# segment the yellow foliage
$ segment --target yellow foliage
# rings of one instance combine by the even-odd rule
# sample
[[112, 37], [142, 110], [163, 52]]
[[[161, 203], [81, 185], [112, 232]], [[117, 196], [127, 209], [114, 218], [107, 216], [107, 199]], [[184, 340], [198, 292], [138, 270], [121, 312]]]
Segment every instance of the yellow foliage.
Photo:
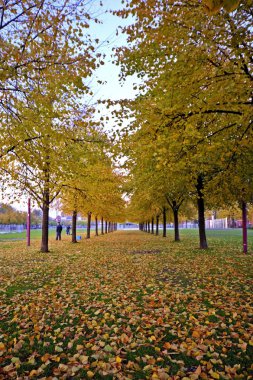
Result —
[[212, 14], [218, 13], [221, 9], [223, 7], [227, 12], [231, 12], [235, 10], [238, 6], [240, 2], [240, 0], [204, 0], [203, 2], [207, 13]]

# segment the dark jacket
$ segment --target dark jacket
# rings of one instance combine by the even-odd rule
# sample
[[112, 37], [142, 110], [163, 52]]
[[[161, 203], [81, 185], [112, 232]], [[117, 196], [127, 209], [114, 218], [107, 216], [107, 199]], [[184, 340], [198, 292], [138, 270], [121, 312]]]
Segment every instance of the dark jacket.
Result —
[[60, 224], [58, 224], [56, 228], [56, 230], [58, 233], [62, 232], [62, 225]]

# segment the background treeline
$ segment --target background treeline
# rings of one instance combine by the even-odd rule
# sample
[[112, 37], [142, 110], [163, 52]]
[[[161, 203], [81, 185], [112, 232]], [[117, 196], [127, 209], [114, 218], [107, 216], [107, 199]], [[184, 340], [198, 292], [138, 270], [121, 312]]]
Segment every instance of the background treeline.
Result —
[[[10, 205], [2, 203], [0, 205], [0, 224], [26, 224], [27, 220], [27, 212], [21, 211], [16, 210], [15, 208]], [[42, 214], [41, 210], [35, 209], [31, 211], [31, 224], [34, 225], [41, 225], [42, 218]]]

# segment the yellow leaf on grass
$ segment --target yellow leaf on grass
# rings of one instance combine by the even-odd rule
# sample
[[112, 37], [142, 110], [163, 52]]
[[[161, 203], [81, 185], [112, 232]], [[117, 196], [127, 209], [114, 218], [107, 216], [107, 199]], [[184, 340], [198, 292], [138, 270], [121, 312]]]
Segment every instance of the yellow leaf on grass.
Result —
[[220, 379], [220, 375], [218, 373], [211, 370], [210, 369], [209, 373], [212, 377], [214, 379]]
[[33, 369], [35, 370], [33, 370], [29, 373], [29, 377], [32, 377], [37, 376], [37, 370]]
[[116, 363], [121, 363], [122, 359], [118, 356], [116, 358]]
[[157, 320], [157, 324], [162, 324], [163, 322], [162, 316], [161, 318], [160, 316]]
[[0, 351], [4, 351], [5, 349], [5, 344], [2, 342], [0, 342]]
[[41, 358], [42, 363], [43, 362], [47, 362], [48, 360], [51, 356], [49, 353], [45, 353]]
[[89, 357], [87, 356], [81, 355], [79, 358], [80, 362], [83, 364], [87, 364], [88, 362]]
[[124, 343], [128, 343], [129, 341], [129, 336], [128, 338], [127, 334], [123, 333], [120, 337], [121, 342]]
[[201, 374], [201, 366], [199, 365], [195, 371], [194, 374], [199, 375]]
[[192, 334], [192, 336], [196, 338], [200, 338], [200, 334], [199, 331], [195, 330], [194, 330]]
[[59, 367], [58, 367], [60, 371], [65, 372], [69, 371], [68, 370], [68, 366], [64, 364], [60, 363], [62, 364], [59, 364]]
[[20, 364], [20, 361], [19, 357], [12, 357], [11, 362], [15, 364]]

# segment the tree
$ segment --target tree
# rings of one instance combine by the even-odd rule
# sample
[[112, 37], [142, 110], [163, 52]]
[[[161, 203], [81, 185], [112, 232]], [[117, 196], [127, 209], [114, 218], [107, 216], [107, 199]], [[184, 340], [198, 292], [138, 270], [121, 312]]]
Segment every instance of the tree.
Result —
[[[74, 155], [79, 157], [78, 163], [74, 160], [70, 162], [70, 168], [72, 175], [67, 182], [64, 188], [61, 196], [62, 206], [65, 212], [71, 212], [76, 215], [78, 212], [87, 217], [87, 238], [90, 238], [91, 217], [95, 218], [96, 224], [96, 230], [97, 234], [97, 222], [99, 216], [112, 226], [112, 223], [121, 218], [124, 213], [124, 201], [123, 201], [120, 187], [122, 182], [120, 175], [116, 173], [115, 168], [109, 155], [108, 149], [110, 148], [109, 142], [105, 135], [101, 132], [94, 130], [92, 134], [90, 129], [90, 142], [74, 145], [74, 149], [77, 149], [79, 153]], [[72, 234], [72, 241], [77, 242], [73, 240], [73, 231]]]
[[[66, 170], [66, 163], [71, 159], [76, 161], [79, 157], [73, 155], [74, 150], [72, 146], [78, 144], [80, 130], [84, 129], [84, 134], [87, 138], [88, 131], [85, 132], [86, 125], [83, 121], [80, 127], [79, 117], [79, 113], [74, 112], [78, 107], [74, 104], [70, 109], [71, 101], [75, 102], [75, 97], [70, 98], [66, 101], [65, 96], [70, 93], [57, 87], [57, 76], [55, 72], [54, 83], [54, 90], [51, 86], [51, 75], [47, 80], [42, 88], [46, 97], [41, 96], [34, 100], [34, 109], [26, 111], [26, 122], [23, 121], [24, 126], [29, 123], [28, 129], [33, 124], [34, 135], [37, 133], [38, 139], [34, 139], [22, 146], [17, 146], [13, 155], [15, 159], [11, 158], [9, 164], [7, 172], [16, 183], [18, 188], [29, 193], [41, 208], [43, 212], [42, 227], [42, 237], [41, 252], [48, 252], [48, 228], [49, 206], [59, 194], [71, 174], [70, 169]], [[61, 78], [62, 72], [59, 78], [59, 82]]]
[[66, 1], [60, 0], [57, 4], [53, 1], [35, 0], [31, 1], [27, 0], [5, 0], [0, 7], [1, 53], [1, 74], [0, 101], [1, 109], [7, 114], [20, 119], [20, 114], [15, 102], [23, 101], [24, 106], [29, 106], [30, 102], [29, 92], [39, 80], [42, 72], [53, 69], [64, 71], [68, 68], [76, 68], [78, 63], [82, 64], [82, 69], [86, 76], [88, 70], [96, 65], [91, 55], [93, 47], [89, 38], [84, 38], [84, 30], [88, 28], [92, 17], [91, 8], [88, 0], [70, 0]]
[[0, 224], [25, 224], [26, 222], [26, 213], [21, 211], [16, 210], [15, 208], [10, 205], [2, 203], [1, 205], [0, 203]]
[[[2, 170], [24, 189], [31, 194], [43, 211], [41, 252], [48, 252], [48, 221], [49, 205], [57, 196], [66, 182], [68, 174], [63, 164], [68, 158], [71, 144], [77, 143], [75, 134], [80, 128], [81, 119], [88, 120], [90, 111], [80, 103], [81, 97], [89, 95], [89, 88], [83, 83], [96, 66], [96, 61], [93, 55], [94, 48], [89, 36], [84, 36], [83, 29], [88, 27], [91, 17], [85, 6], [86, 2], [67, 1], [56, 4], [50, 1], [46, 3], [44, 1], [26, 2], [7, 2], [2, 9], [2, 26], [5, 30], [3, 42], [10, 50], [4, 59], [7, 64], [3, 68], [5, 75], [2, 89], [5, 95], [5, 102], [2, 107], [4, 117], [3, 129], [2, 162]], [[13, 33], [16, 37], [16, 45], [14, 50], [10, 45], [8, 37], [12, 31], [12, 25], [17, 22], [18, 26]], [[12, 84], [7, 89], [6, 83]], [[86, 129], [87, 123], [82, 125]], [[3, 21], [6, 16], [8, 21]], [[14, 92], [13, 83], [16, 87]]]
[[166, 1], [162, 1], [127, 1], [125, 9], [116, 13], [125, 18], [129, 13], [134, 15], [135, 23], [125, 28], [128, 38], [129, 46], [118, 50], [118, 60], [122, 68], [122, 77], [135, 73], [144, 80], [139, 87], [143, 94], [135, 103], [134, 116], [140, 114], [150, 121], [153, 131], [160, 130], [163, 142], [168, 138], [174, 142], [174, 160], [183, 162], [188, 168], [195, 183], [200, 215], [200, 245], [202, 249], [207, 245], [204, 233], [204, 208], [203, 201], [207, 196], [206, 187], [213, 191], [214, 178], [220, 173], [230, 172], [232, 165], [237, 165], [236, 159], [242, 150], [246, 142], [251, 145], [252, 121], [252, 98], [251, 94], [252, 80], [251, 58], [252, 54], [252, 35], [248, 31], [248, 26], [252, 20], [252, 6], [248, 3], [241, 4], [233, 14], [217, 14], [211, 20], [201, 9], [201, 5], [197, 1], [173, 3]]

